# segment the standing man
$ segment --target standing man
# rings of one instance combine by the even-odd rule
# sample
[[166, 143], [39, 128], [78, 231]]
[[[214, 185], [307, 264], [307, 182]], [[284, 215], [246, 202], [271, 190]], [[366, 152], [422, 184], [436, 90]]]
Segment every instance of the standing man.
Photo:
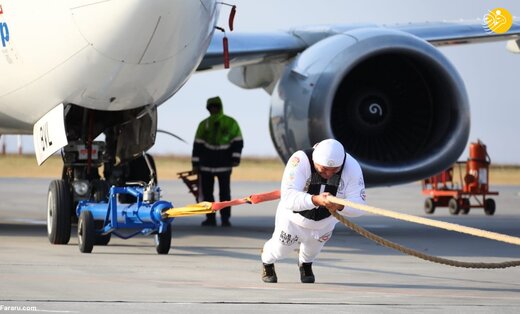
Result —
[[288, 255], [299, 243], [299, 262], [300, 278], [302, 283], [314, 283], [315, 279], [312, 269], [312, 263], [330, 238], [337, 220], [329, 213], [338, 211], [341, 215], [352, 217], [363, 215], [362, 211], [333, 203], [328, 199], [329, 195], [363, 204], [365, 203], [365, 187], [361, 169], [357, 161], [351, 156], [345, 152], [342, 144], [335, 139], [328, 139], [320, 142], [310, 149], [296, 152], [292, 155], [285, 168], [281, 185], [281, 197], [277, 209], [275, 227], [272, 238], [265, 243], [261, 257], [263, 264], [262, 281], [275, 284], [277, 280], [274, 263]]
[[[206, 107], [211, 115], [200, 123], [196, 132], [193, 148], [192, 157], [192, 163], [193, 171], [199, 174], [199, 201], [215, 202], [213, 194], [214, 189], [215, 177], [218, 179], [219, 187], [219, 201], [227, 201], [231, 199], [230, 182], [232, 168], [239, 165], [241, 158], [241, 153], [243, 146], [243, 141], [241, 131], [237, 122], [232, 118], [224, 114], [221, 98], [219, 97], [208, 98]], [[220, 211], [222, 227], [230, 227], [231, 207], [226, 207]], [[206, 214], [206, 220], [202, 222], [202, 226], [216, 226], [216, 213]]]

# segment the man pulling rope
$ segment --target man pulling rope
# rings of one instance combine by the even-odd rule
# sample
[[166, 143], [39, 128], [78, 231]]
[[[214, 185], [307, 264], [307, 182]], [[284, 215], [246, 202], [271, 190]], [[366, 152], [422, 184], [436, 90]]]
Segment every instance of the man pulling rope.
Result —
[[508, 261], [500, 263], [477, 263], [456, 261], [428, 255], [396, 244], [377, 236], [349, 221], [345, 216], [358, 216], [365, 212], [468, 234], [513, 244], [520, 245], [520, 238], [415, 216], [398, 213], [365, 205], [364, 185], [360, 167], [351, 156], [345, 153], [340, 143], [334, 140], [326, 140], [318, 144], [313, 151], [298, 151], [291, 158], [285, 168], [281, 191], [252, 195], [246, 198], [214, 203], [205, 202], [181, 208], [173, 208], [163, 214], [169, 217], [174, 217], [215, 212], [223, 208], [247, 203], [254, 204], [271, 200], [280, 199], [276, 216], [275, 230], [271, 239], [265, 243], [262, 255], [263, 269], [262, 278], [264, 282], [275, 283], [277, 278], [273, 263], [286, 256], [300, 242], [300, 253], [299, 262], [301, 281], [305, 283], [313, 283], [315, 279], [311, 268], [314, 258], [318, 255], [326, 241], [330, 239], [335, 224], [339, 221], [359, 234], [372, 240], [379, 244], [426, 260], [451, 266], [473, 268], [500, 268], [520, 266], [520, 261]]

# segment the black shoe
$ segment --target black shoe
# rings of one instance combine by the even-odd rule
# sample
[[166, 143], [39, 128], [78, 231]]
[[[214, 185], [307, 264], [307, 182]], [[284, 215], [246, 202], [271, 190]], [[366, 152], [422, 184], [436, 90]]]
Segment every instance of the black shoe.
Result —
[[201, 226], [216, 226], [217, 224], [216, 225], [216, 220], [214, 219], [207, 219], [201, 223]]
[[277, 276], [275, 270], [274, 264], [267, 264], [263, 263], [263, 267], [262, 280], [267, 283], [277, 283]]
[[222, 220], [222, 222], [221, 226], [224, 227], [230, 227], [232, 226], [229, 220], [229, 219], [225, 220]]
[[303, 283], [313, 283], [315, 282], [315, 278], [312, 269], [312, 263], [302, 263], [299, 267], [301, 279], [302, 284]]

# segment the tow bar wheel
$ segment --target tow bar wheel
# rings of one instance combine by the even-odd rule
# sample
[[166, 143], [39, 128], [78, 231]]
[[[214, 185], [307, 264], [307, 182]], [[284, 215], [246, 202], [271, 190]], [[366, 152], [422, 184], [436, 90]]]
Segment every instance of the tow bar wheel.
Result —
[[78, 240], [79, 248], [82, 253], [91, 253], [93, 249], [94, 244], [96, 237], [95, 224], [92, 213], [87, 210], [81, 212], [78, 223], [78, 230], [77, 228], [78, 236]]
[[[101, 180], [95, 180], [92, 182], [93, 192], [93, 198], [95, 202], [108, 202], [109, 196], [109, 185], [107, 181]], [[107, 246], [111, 239], [111, 233], [104, 235], [100, 234], [96, 234], [95, 245], [100, 245]], [[96, 229], [103, 229], [105, 223], [104, 219], [95, 221]]]
[[65, 180], [52, 180], [49, 186], [48, 195], [47, 218], [47, 226], [48, 238], [51, 244], [66, 244], [70, 241], [71, 227], [71, 193], [68, 184]]
[[171, 244], [172, 231], [171, 224], [168, 224], [166, 230], [162, 233], [156, 233], [155, 238], [156, 250], [158, 254], [168, 254]]

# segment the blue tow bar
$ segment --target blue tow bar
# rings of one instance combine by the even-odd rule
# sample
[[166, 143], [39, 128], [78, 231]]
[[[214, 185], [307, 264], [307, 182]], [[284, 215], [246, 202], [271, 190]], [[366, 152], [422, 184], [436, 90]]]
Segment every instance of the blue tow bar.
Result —
[[[155, 234], [156, 249], [158, 254], [168, 254], [171, 242], [171, 223], [174, 218], [162, 218], [161, 215], [166, 210], [173, 208], [172, 203], [160, 200], [160, 188], [150, 184], [145, 187], [135, 186], [119, 187], [111, 186], [108, 203], [104, 202], [80, 201], [77, 206], [76, 211], [79, 218], [78, 225], [78, 238], [80, 251], [84, 253], [90, 253], [97, 241], [102, 242], [103, 237], [108, 237], [112, 234], [123, 239], [128, 239], [136, 235], [141, 234], [147, 235]], [[116, 196], [120, 194], [126, 194], [134, 196], [137, 200], [136, 203], [128, 204], [118, 204]], [[123, 229], [129, 233], [122, 233]]]

